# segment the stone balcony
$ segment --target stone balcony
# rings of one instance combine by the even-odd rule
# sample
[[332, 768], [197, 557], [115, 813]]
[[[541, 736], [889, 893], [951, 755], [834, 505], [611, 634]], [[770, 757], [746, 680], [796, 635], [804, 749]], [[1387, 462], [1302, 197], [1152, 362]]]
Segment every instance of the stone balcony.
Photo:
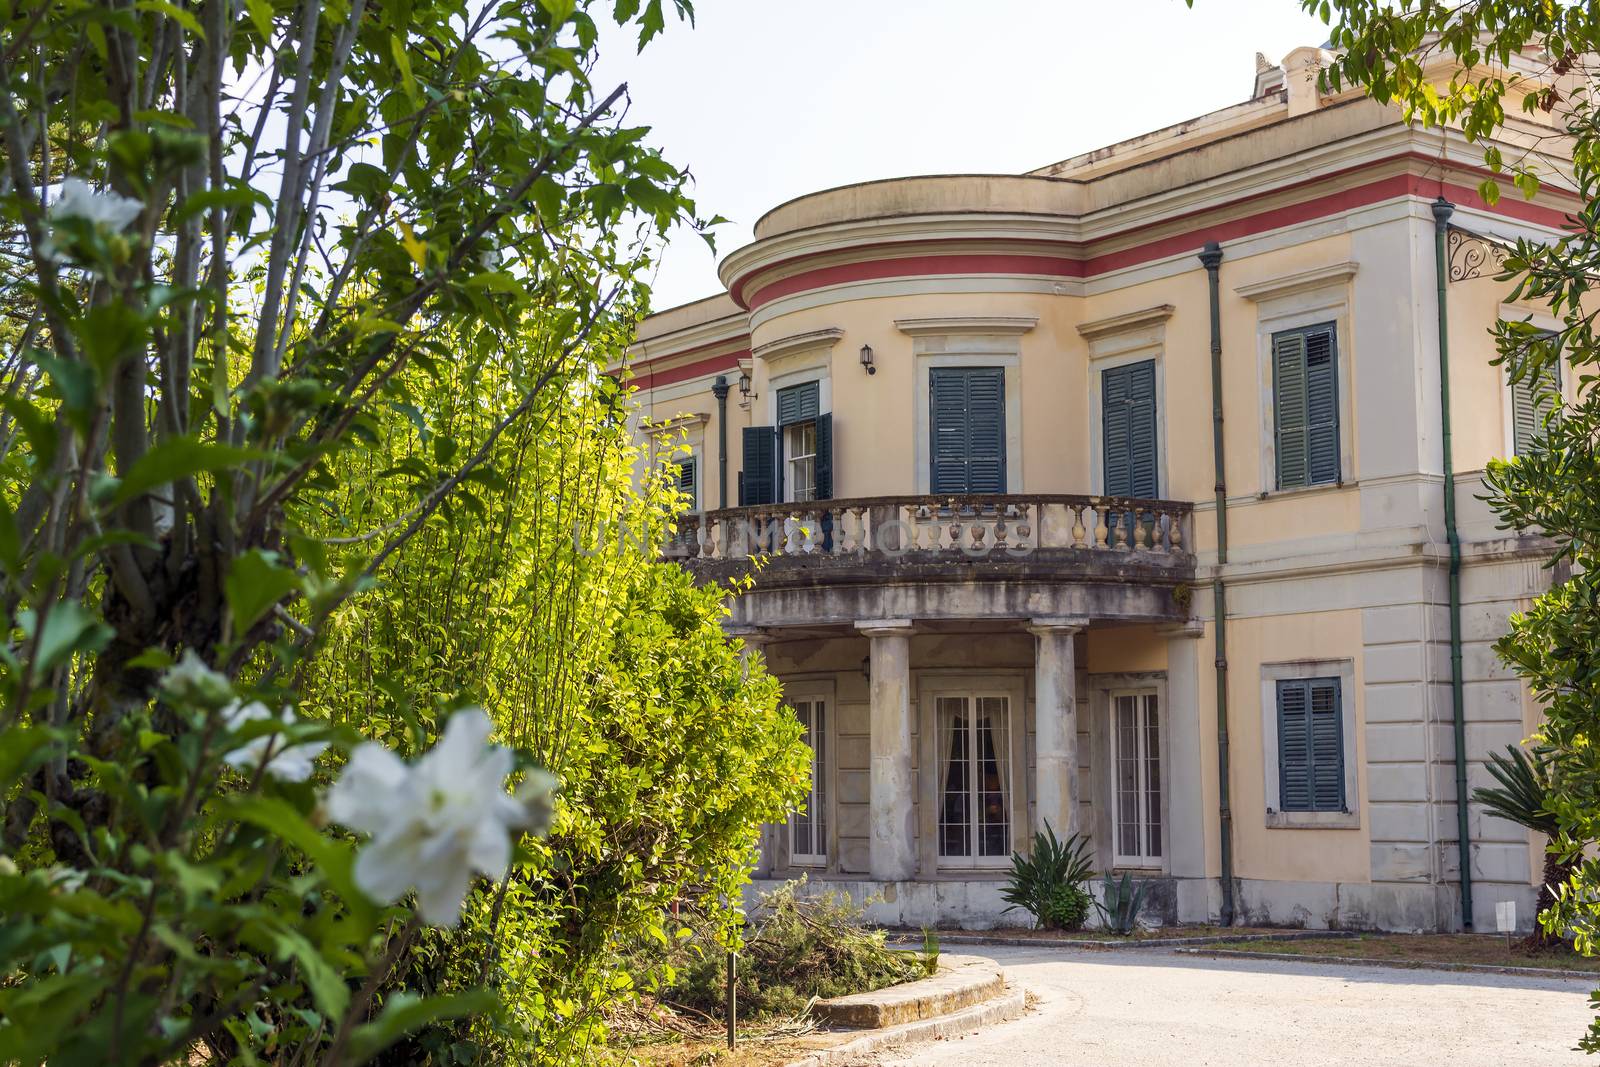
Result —
[[735, 600], [733, 625], [760, 627], [830, 627], [876, 618], [911, 618], [933, 622], [1017, 619], [1056, 616], [1115, 621], [1181, 621], [1187, 618], [1189, 585], [1194, 577], [1191, 504], [1181, 502], [1097, 496], [1007, 494], [987, 496], [894, 496], [728, 509], [683, 517], [666, 551], [704, 581], [727, 581], [753, 574], [753, 588]]

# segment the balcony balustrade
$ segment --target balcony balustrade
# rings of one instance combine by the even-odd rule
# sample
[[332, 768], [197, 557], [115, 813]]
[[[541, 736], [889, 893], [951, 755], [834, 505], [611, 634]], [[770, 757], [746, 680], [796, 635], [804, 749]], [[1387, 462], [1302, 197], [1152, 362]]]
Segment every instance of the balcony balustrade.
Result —
[[736, 508], [680, 517], [676, 534], [665, 547], [667, 557], [686, 561], [731, 562], [761, 557], [770, 560], [819, 560], [834, 557], [925, 562], [1017, 558], [1063, 550], [1143, 558], [1147, 563], [1190, 565], [1191, 504], [1120, 496], [992, 495], [878, 497]]

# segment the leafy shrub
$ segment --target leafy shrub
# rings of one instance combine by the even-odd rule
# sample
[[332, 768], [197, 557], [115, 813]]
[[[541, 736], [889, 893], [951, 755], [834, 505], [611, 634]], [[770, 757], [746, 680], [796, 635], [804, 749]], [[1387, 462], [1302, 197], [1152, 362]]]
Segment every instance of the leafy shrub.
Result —
[[1091, 899], [1084, 886], [1092, 875], [1092, 860], [1089, 854], [1089, 841], [1077, 833], [1063, 842], [1059, 840], [1048, 824], [1036, 833], [1030, 855], [1025, 856], [1015, 851], [1012, 856], [1012, 871], [1002, 895], [1009, 905], [1006, 910], [1025, 910], [1034, 917], [1036, 923], [1046, 929], [1076, 930], [1081, 928], [1087, 918]]
[[1072, 931], [1081, 929], [1086, 922], [1094, 903], [1092, 895], [1079, 884], [1059, 884], [1050, 892], [1042, 922], [1047, 928]]
[[1119, 882], [1107, 873], [1103, 884], [1102, 901], [1095, 903], [1108, 928], [1121, 935], [1131, 935], [1137, 927], [1139, 915], [1148, 889], [1147, 883], [1135, 883], [1129, 873], [1124, 872]]
[[[762, 900], [737, 961], [737, 991], [740, 1016], [795, 1015], [806, 1011], [811, 1000], [866, 992], [925, 977], [937, 966], [937, 942], [924, 937], [924, 952], [898, 950], [888, 947], [884, 932], [863, 926], [862, 909], [847, 895], [828, 892], [807, 900], [797, 896], [803, 879], [775, 889]], [[722, 1016], [726, 989], [726, 962], [721, 945], [695, 937], [674, 954], [684, 965], [663, 988], [662, 999], [716, 1017]]]

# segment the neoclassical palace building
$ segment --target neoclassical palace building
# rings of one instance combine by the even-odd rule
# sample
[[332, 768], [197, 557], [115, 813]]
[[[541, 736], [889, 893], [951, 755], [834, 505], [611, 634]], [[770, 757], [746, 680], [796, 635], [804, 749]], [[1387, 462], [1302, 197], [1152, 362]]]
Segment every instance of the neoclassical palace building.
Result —
[[1499, 317], [1553, 324], [1543, 309], [1505, 304], [1510, 285], [1493, 279], [1505, 241], [1555, 236], [1578, 201], [1564, 186], [1547, 116], [1513, 116], [1500, 144], [1506, 158], [1537, 148], [1547, 177], [1537, 197], [1482, 200], [1483, 150], [1453, 131], [1425, 130], [1360, 95], [1320, 95], [1321, 50], [1302, 47], [1275, 66], [1261, 60], [1248, 101], [1022, 175], [966, 174], [888, 179], [819, 192], [774, 207], [720, 267], [726, 292], [649, 317], [628, 355], [638, 431], [692, 499], [672, 551], [705, 582], [754, 573], [754, 588], [733, 600], [730, 627], [781, 681], [815, 754], [807, 809], [766, 834], [757, 885], [800, 876], [868, 898], [883, 922], [982, 925], [1005, 921], [1000, 893], [1010, 858], [1042, 827], [1089, 837], [1098, 868], [1151, 882], [1152, 914], [1171, 920], [1424, 930], [1495, 927], [1496, 903], [1515, 900], [1522, 925], [1531, 922], [1543, 842], [1461, 800], [1486, 779], [1484, 758], [1529, 736], [1540, 712], [1491, 647], [1509, 619], [1552, 581], [1544, 543], [1501, 530], [1480, 498], [1485, 463], [1529, 448], [1557, 382], [1510, 386], [1487, 333]]

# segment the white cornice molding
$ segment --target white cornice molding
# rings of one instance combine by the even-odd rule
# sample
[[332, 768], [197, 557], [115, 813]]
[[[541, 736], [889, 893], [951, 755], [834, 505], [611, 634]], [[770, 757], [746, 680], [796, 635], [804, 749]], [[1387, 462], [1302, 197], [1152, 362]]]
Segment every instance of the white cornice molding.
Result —
[[718, 345], [740, 342], [748, 344], [750, 330], [747, 313], [741, 312], [712, 321], [695, 324], [654, 336], [635, 340], [628, 348], [628, 362], [632, 364], [666, 358], [679, 353], [692, 351]]
[[842, 329], [835, 327], [829, 327], [787, 336], [764, 343], [752, 349], [752, 356], [765, 362], [796, 353], [817, 348], [832, 347], [845, 334]]
[[[1062, 243], [1075, 248], [1118, 237], [1139, 229], [1264, 194], [1284, 192], [1305, 182], [1335, 177], [1354, 168], [1381, 161], [1399, 163], [1406, 153], [1421, 152], [1464, 168], [1482, 167], [1481, 147], [1467, 142], [1458, 131], [1440, 132], [1414, 129], [1395, 121], [1322, 145], [1301, 149], [1208, 176], [1174, 188], [1137, 193], [1127, 199], [1076, 214], [1032, 215], [983, 211], [980, 205], [967, 212], [939, 211], [829, 223], [759, 240], [732, 251], [718, 266], [724, 286], [780, 265], [827, 252], [865, 253], [874, 245], [944, 240], [978, 239]], [[1117, 178], [1119, 171], [1088, 180], [1090, 185]], [[1259, 135], [1273, 126], [1244, 131], [1239, 136]], [[1558, 174], [1551, 174], [1551, 187], [1563, 187]], [[1163, 161], [1159, 157], [1139, 167]]]
[[946, 335], [1019, 335], [1029, 332], [1037, 326], [1038, 318], [1034, 316], [944, 316], [897, 319], [893, 321], [898, 330], [910, 336]]
[[1086, 339], [1094, 340], [1163, 323], [1175, 312], [1175, 305], [1163, 304], [1153, 307], [1082, 323], [1077, 326], [1077, 332]]
[[640, 421], [639, 426], [640, 432], [653, 436], [659, 436], [707, 424], [710, 420], [710, 414], [697, 412], [680, 415], [655, 422], [645, 419]]
[[1235, 287], [1235, 293], [1246, 299], [1258, 302], [1265, 300], [1297, 294], [1316, 289], [1326, 288], [1347, 283], [1357, 272], [1359, 266], [1354, 262], [1344, 262]]

